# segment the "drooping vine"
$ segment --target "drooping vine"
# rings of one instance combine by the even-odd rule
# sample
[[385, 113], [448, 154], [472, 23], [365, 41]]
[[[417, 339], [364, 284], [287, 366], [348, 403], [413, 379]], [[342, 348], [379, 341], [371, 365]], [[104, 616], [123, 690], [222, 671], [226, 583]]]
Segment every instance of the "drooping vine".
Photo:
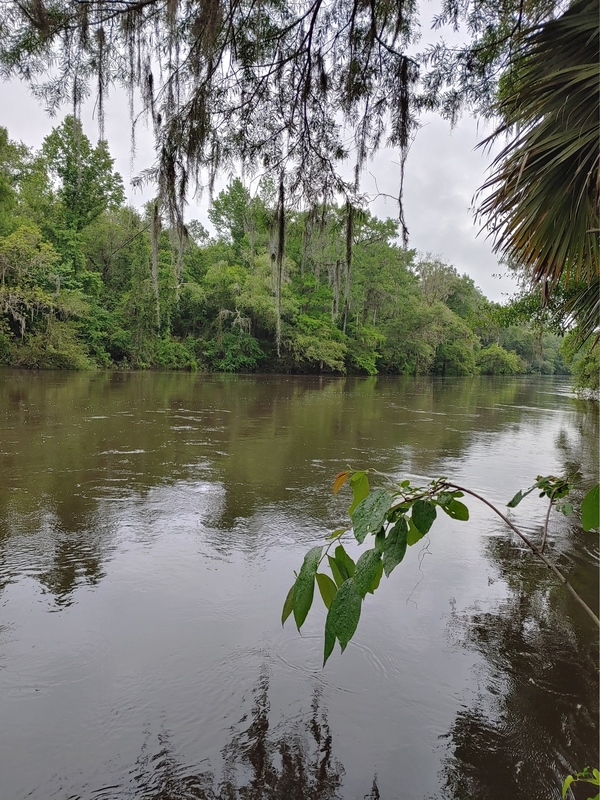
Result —
[[155, 200], [152, 205], [151, 212], [152, 217], [151, 222], [151, 272], [153, 289], [155, 298], [156, 320], [156, 326], [160, 331], [161, 323], [160, 298], [159, 289], [159, 244], [162, 227], [160, 215], [159, 201]]
[[271, 258], [273, 269], [273, 277], [276, 308], [276, 345], [278, 358], [281, 356], [281, 298], [285, 256], [285, 235], [286, 229], [285, 206], [285, 184], [283, 175], [281, 175], [279, 183], [278, 198], [277, 206], [274, 223], [275, 231], [274, 243], [275, 245], [271, 252]]

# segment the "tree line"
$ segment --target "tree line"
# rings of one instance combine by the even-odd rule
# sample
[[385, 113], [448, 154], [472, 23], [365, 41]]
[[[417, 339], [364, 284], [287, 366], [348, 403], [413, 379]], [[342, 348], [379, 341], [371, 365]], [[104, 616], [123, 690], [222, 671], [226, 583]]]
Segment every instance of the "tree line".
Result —
[[567, 373], [568, 346], [540, 320], [530, 325], [526, 300], [507, 308], [487, 300], [470, 277], [434, 257], [422, 257], [398, 244], [399, 222], [379, 219], [365, 209], [329, 204], [307, 210], [285, 211], [284, 237], [279, 229], [278, 187], [264, 180], [254, 197], [238, 178], [212, 200], [208, 214], [214, 236], [196, 219], [187, 225], [187, 237], [164, 221], [169, 219], [156, 202], [139, 211], [126, 204], [123, 184], [104, 140], [93, 146], [76, 118], [69, 116], [47, 136], [38, 152], [10, 140], [7, 130], [0, 129], [0, 364], [17, 367], [82, 369], [110, 367], [353, 374], [452, 375], [538, 373]]

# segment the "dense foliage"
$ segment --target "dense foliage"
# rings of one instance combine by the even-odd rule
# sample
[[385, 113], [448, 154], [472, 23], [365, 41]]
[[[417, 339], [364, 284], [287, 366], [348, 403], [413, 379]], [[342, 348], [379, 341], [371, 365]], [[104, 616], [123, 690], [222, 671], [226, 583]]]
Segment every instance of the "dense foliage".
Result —
[[[286, 213], [286, 254], [277, 282], [277, 243], [272, 224], [277, 212], [277, 189], [265, 181], [254, 198], [238, 179], [213, 199], [208, 217], [217, 234], [212, 238], [199, 222], [190, 223], [188, 240], [181, 242], [168, 226], [163, 230], [159, 209], [151, 203], [143, 215], [125, 204], [122, 184], [104, 141], [92, 146], [76, 120], [69, 116], [46, 139], [39, 153], [12, 142], [2, 129], [0, 139], [0, 363], [31, 368], [155, 367], [236, 371], [269, 370], [305, 372], [466, 375], [565, 372], [558, 335], [528, 326], [521, 318], [502, 322], [502, 309], [486, 299], [467, 276], [431, 257], [422, 258], [398, 245], [398, 224], [346, 206], [323, 206], [317, 212]], [[352, 214], [351, 247], [348, 238], [348, 214]]]
[[[492, 138], [509, 137], [483, 190], [479, 212], [493, 234], [496, 252], [515, 261], [542, 290], [544, 300], [556, 292], [562, 275], [578, 291], [563, 313], [575, 317], [585, 336], [593, 334], [597, 321], [600, 271], [598, 241], [598, 119], [599, 35], [596, 6], [591, 0], [508, 2], [443, 0], [434, 28], [464, 29], [469, 36], [461, 47], [447, 46], [443, 37], [419, 54], [416, 45], [421, 24], [427, 25], [415, 1], [303, 0], [294, 4], [271, 0], [257, 4], [234, 0], [208, 0], [200, 3], [175, 0], [61, 0], [7, 3], [0, 23], [0, 66], [4, 74], [23, 77], [51, 111], [67, 100], [77, 113], [84, 99], [95, 91], [101, 133], [109, 88], [120, 83], [129, 93], [132, 134], [140, 113], [152, 122], [158, 163], [144, 176], [155, 182], [170, 223], [182, 230], [186, 198], [194, 186], [213, 186], [216, 175], [242, 166], [246, 173], [269, 175], [277, 188], [276, 241], [277, 353], [282, 353], [281, 297], [287, 214], [290, 209], [318, 209], [342, 202], [350, 209], [363, 205], [359, 180], [370, 156], [385, 144], [400, 149], [401, 173], [420, 110], [433, 108], [452, 120], [465, 108], [501, 121]], [[400, 179], [399, 194], [401, 234], [407, 246]], [[352, 213], [347, 213], [347, 252], [352, 250]], [[354, 164], [354, 178], [348, 178], [348, 161]], [[155, 251], [154, 282], [158, 271]]]

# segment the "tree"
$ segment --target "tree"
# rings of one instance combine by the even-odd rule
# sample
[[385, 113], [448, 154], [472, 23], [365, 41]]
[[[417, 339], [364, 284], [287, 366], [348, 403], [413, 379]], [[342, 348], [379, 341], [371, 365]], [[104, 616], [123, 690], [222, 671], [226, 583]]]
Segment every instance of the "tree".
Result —
[[191, 233], [180, 250], [173, 246], [176, 231], [163, 225], [155, 202], [149, 204], [145, 217], [125, 206], [108, 207], [80, 231], [70, 226], [57, 181], [49, 181], [44, 159], [10, 144], [6, 162], [13, 212], [5, 219], [9, 229], [0, 234], [0, 357], [3, 363], [34, 367], [126, 366], [247, 371], [259, 368], [286, 372], [462, 375], [477, 372], [475, 357], [481, 347], [495, 343], [523, 356], [528, 369], [554, 373], [560, 361], [556, 339], [536, 337], [519, 315], [506, 314], [507, 323], [489, 324], [490, 306], [467, 278], [441, 262], [418, 264], [422, 276], [431, 271], [427, 284], [415, 274], [414, 253], [397, 246], [398, 222], [378, 219], [347, 204], [287, 212], [286, 246], [277, 288], [272, 269], [278, 247], [270, 223], [277, 210], [277, 190], [266, 182], [253, 198], [237, 180], [216, 198], [211, 210], [221, 232], [212, 240], [199, 224], [190, 224]]
[[[419, 55], [408, 54], [419, 26], [415, 1], [305, 0], [295, 4], [269, 0], [258, 5], [216, 0], [200, 4], [160, 0], [90, 0], [83, 5], [75, 0], [37, 1], [28, 3], [9, 2], [1, 24], [0, 62], [8, 75], [17, 74], [34, 84], [36, 92], [52, 110], [68, 98], [78, 108], [95, 80], [101, 130], [108, 87], [121, 82], [130, 92], [132, 118], [136, 90], [154, 129], [159, 162], [144, 176], [155, 180], [172, 222], [183, 229], [186, 194], [195, 185], [213, 185], [217, 172], [241, 164], [246, 172], [268, 174], [278, 189], [274, 275], [280, 276], [285, 246], [286, 209], [304, 203], [315, 209], [341, 196], [351, 209], [362, 202], [358, 183], [369, 157], [385, 142], [400, 149], [403, 166], [420, 109], [437, 109], [452, 121], [466, 107], [482, 116], [503, 118], [495, 137], [506, 134], [514, 137], [495, 162], [495, 172], [483, 188], [492, 192], [480, 205], [481, 218], [490, 226], [499, 253], [510, 256], [551, 294], [561, 272], [586, 277], [569, 312], [577, 316], [585, 332], [594, 329], [599, 299], [597, 142], [598, 134], [598, 32], [595, 6], [591, 0], [578, 0], [566, 8], [557, 0], [484, 2], [445, 0], [433, 26], [467, 27], [470, 39], [460, 48], [448, 47], [442, 39]], [[340, 166], [350, 158], [355, 164], [355, 180], [342, 177]], [[399, 198], [402, 236], [407, 243], [400, 183]], [[353, 213], [346, 215], [350, 242]]]
[[213, 200], [208, 212], [209, 218], [219, 235], [239, 246], [249, 228], [249, 214], [251, 203], [250, 194], [239, 178], [236, 178], [226, 190], [221, 191], [217, 197]]
[[57, 194], [61, 204], [61, 213], [65, 227], [79, 233], [99, 217], [105, 210], [118, 208], [122, 203], [124, 198], [122, 179], [119, 174], [113, 171], [114, 160], [109, 153], [107, 143], [101, 139], [94, 148], [84, 133], [80, 121], [72, 116], [67, 116], [62, 123], [45, 138], [41, 154], [52, 179], [57, 182]]
[[0, 126], [0, 236], [10, 233], [14, 226], [15, 209], [17, 201], [17, 191], [20, 178], [30, 155], [26, 147], [10, 140], [6, 129]]
[[482, 374], [487, 375], [510, 375], [519, 373], [524, 371], [524, 364], [516, 353], [505, 350], [505, 348], [493, 342], [477, 354], [477, 364]]

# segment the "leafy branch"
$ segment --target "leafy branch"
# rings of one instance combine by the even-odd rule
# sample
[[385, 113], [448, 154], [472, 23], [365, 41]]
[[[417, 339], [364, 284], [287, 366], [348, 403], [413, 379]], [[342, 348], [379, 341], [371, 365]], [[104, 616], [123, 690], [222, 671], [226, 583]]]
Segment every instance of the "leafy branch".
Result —
[[[299, 631], [302, 627], [312, 606], [315, 582], [328, 611], [325, 626], [324, 666], [338, 640], [343, 652], [357, 629], [363, 601], [368, 593], [374, 594], [379, 585], [384, 572], [387, 578], [404, 558], [408, 547], [417, 543], [429, 532], [440, 510], [455, 520], [465, 521], [469, 520], [469, 511], [462, 498], [470, 496], [487, 505], [552, 572], [600, 628], [600, 620], [570, 583], [565, 575], [544, 553], [550, 513], [553, 507], [567, 516], [574, 511], [570, 502], [559, 503], [573, 488], [566, 477], [540, 476], [529, 489], [519, 491], [507, 505], [513, 509], [529, 494], [537, 489], [549, 502], [540, 547], [523, 533], [508, 517], [488, 500], [472, 490], [451, 482], [444, 477], [437, 478], [424, 487], [414, 487], [408, 479], [398, 483], [389, 476], [375, 473], [385, 479], [389, 487], [371, 489], [368, 472], [349, 469], [338, 473], [333, 484], [334, 495], [349, 481], [353, 496], [349, 511], [353, 529], [341, 527], [328, 536], [329, 544], [314, 547], [309, 550], [285, 601], [282, 616], [282, 625], [292, 613]], [[599, 528], [599, 486], [597, 485], [585, 496], [581, 509], [582, 526], [586, 531]], [[371, 536], [373, 546], [362, 553], [355, 563], [343, 546], [342, 539], [351, 530], [358, 544], [362, 544]], [[332, 576], [318, 570], [326, 560]], [[332, 556], [329, 552], [336, 545]]]
[[[594, 786], [600, 786], [600, 771], [597, 769], [591, 769], [587, 766], [583, 771], [573, 775], [568, 775], [563, 783], [562, 792], [562, 798], [564, 799], [570, 786], [574, 783], [580, 782], [590, 784]], [[600, 796], [600, 792], [592, 798], [588, 800], [599, 800]]]

